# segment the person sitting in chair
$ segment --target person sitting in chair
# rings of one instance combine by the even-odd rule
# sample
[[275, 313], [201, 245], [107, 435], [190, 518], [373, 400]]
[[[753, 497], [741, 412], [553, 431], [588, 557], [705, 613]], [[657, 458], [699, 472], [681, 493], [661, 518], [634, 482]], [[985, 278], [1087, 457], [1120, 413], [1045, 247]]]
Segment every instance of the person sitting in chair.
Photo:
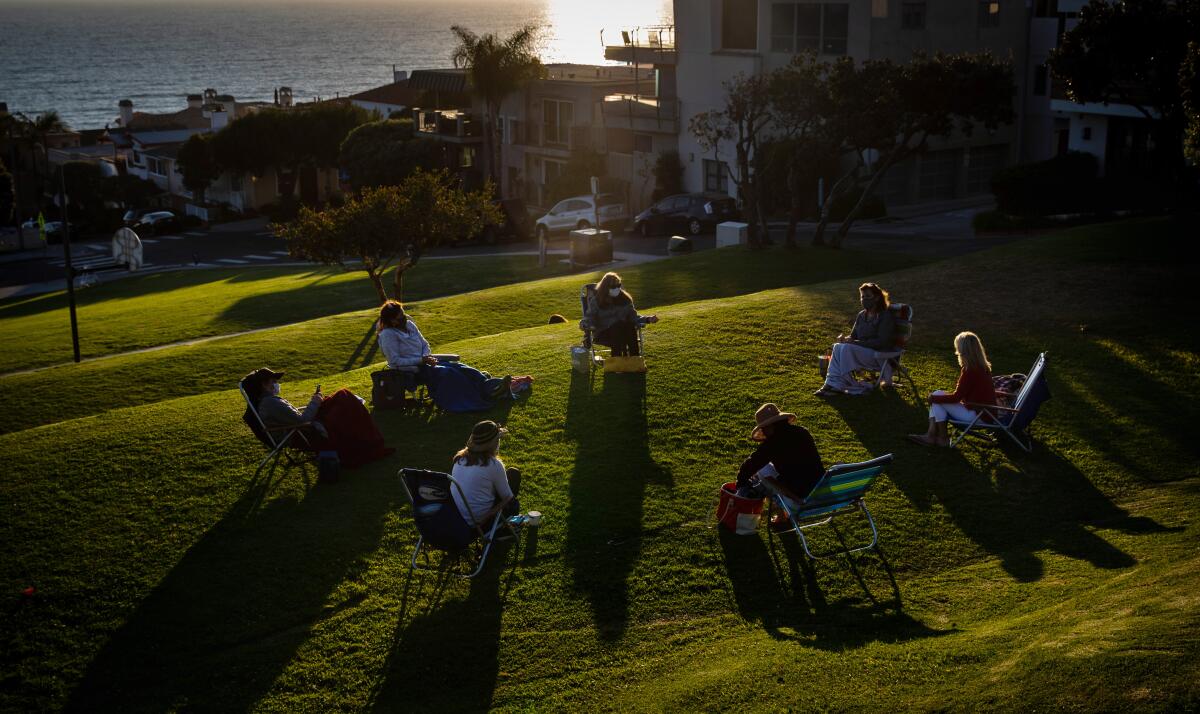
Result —
[[923, 434], [909, 434], [907, 438], [921, 445], [946, 447], [950, 445], [947, 420], [952, 418], [957, 422], [971, 422], [977, 415], [976, 409], [967, 405], [976, 404], [991, 406], [996, 405], [996, 396], [991, 373], [991, 366], [981, 341], [974, 332], [961, 332], [954, 339], [954, 347], [960, 367], [960, 372], [954, 392], [948, 394], [943, 390], [936, 390], [929, 395], [930, 408], [927, 433]]
[[[743, 463], [737, 475], [738, 495], [751, 498], [764, 496], [768, 493], [759, 480], [769, 478], [779, 495], [789, 500], [789, 507], [798, 506], [808, 495], [824, 475], [824, 468], [813, 438], [807, 429], [795, 424], [796, 414], [782, 412], [775, 403], [765, 403], [755, 413], [756, 426], [750, 437], [760, 443], [757, 448]], [[776, 515], [771, 524], [777, 527], [786, 522], [786, 516]]]
[[860, 394], [869, 390], [870, 386], [860, 383], [851, 374], [858, 370], [875, 370], [880, 368], [882, 361], [876, 353], [893, 348], [894, 317], [889, 309], [890, 303], [888, 293], [875, 283], [864, 283], [859, 287], [860, 302], [862, 309], [857, 315], [849, 335], [839, 335], [832, 349], [824, 384], [814, 394], [820, 397], [835, 394]]
[[529, 376], [495, 378], [467, 365], [456, 362], [441, 362], [433, 355], [429, 344], [398, 301], [389, 300], [381, 307], [377, 324], [377, 340], [390, 368], [418, 373], [418, 379], [429, 387], [430, 395], [438, 406], [448, 411], [473, 411], [489, 408], [496, 399], [511, 397], [513, 385], [520, 388], [534, 379]]
[[383, 437], [361, 399], [347, 389], [341, 389], [328, 396], [323, 395], [319, 384], [303, 410], [299, 410], [281, 396], [280, 382], [285, 373], [261, 368], [243, 378], [242, 383], [258, 414], [267, 428], [273, 430], [278, 427], [307, 427], [301, 431], [313, 451], [336, 450], [341, 464], [352, 468], [372, 462], [390, 454], [395, 450], [386, 446]]
[[508, 431], [492, 421], [486, 420], [475, 425], [463, 449], [459, 450], [453, 458], [451, 475], [462, 491], [452, 488], [452, 495], [461, 515], [467, 523], [486, 528], [497, 513], [502, 511], [507, 518], [520, 514], [520, 505], [517, 499], [521, 475], [516, 468], [506, 468], [498, 456], [499, 440]]
[[595, 290], [589, 296], [584, 320], [594, 332], [594, 342], [611, 348], [613, 356], [636, 356], [640, 354], [637, 332], [639, 325], [658, 322], [656, 315], [642, 316], [637, 313], [631, 295], [623, 290], [621, 277], [616, 272], [608, 272], [602, 277]]

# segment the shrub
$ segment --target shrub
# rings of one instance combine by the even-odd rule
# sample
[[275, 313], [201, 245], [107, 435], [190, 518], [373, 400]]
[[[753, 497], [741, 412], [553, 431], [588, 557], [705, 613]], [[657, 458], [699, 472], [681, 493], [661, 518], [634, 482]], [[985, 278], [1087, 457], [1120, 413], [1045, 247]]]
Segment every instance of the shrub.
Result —
[[1016, 165], [999, 171], [992, 177], [991, 186], [1000, 212], [1016, 216], [1041, 216], [1068, 213], [1090, 212], [1102, 205], [1096, 156], [1081, 152], [1069, 152], [1044, 161]]

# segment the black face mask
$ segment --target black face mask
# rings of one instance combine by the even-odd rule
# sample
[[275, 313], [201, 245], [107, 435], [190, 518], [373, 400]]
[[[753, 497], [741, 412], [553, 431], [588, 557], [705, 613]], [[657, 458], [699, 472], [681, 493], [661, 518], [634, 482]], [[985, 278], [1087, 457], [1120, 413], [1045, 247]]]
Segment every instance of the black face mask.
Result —
[[874, 309], [876, 305], [876, 300], [875, 296], [871, 295], [861, 296], [861, 304], [864, 309], [869, 311]]

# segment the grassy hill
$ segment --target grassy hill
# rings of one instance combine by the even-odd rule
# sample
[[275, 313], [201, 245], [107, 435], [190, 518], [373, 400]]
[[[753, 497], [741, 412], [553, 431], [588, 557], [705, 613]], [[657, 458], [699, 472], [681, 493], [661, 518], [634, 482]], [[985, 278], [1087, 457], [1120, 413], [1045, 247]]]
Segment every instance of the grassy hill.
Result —
[[[956, 369], [949, 340], [962, 328], [982, 334], [997, 372], [1026, 371], [1038, 351], [1049, 350], [1051, 399], [1038, 419], [1034, 453], [976, 447], [932, 452], [902, 440], [924, 424], [924, 409], [909, 395], [890, 392], [857, 398], [816, 400], [815, 353], [852, 318], [858, 276], [743, 294], [702, 279], [656, 308], [663, 321], [648, 330], [649, 374], [587, 377], [571, 373], [564, 346], [578, 336], [574, 324], [474, 332], [440, 345], [485, 368], [538, 375], [532, 394], [490, 414], [510, 426], [501, 456], [525, 472], [521, 502], [547, 515], [506, 562], [469, 584], [407, 574], [415, 534], [395, 469], [404, 466], [445, 467], [478, 416], [416, 413], [376, 415], [398, 454], [329, 486], [315, 486], [311, 468], [251, 477], [261, 450], [241, 426], [239, 396], [229, 389], [163, 399], [0, 436], [8, 467], [0, 478], [0, 582], [6, 595], [0, 615], [0, 708], [260, 710], [697, 709], [1189, 709], [1200, 704], [1197, 514], [1196, 373], [1200, 339], [1185, 330], [1146, 330], [1186, 300], [1197, 261], [1177, 226], [1145, 221], [1074, 231], [952, 261], [873, 276], [917, 310], [913, 348], [905, 359], [923, 391], [952, 384]], [[790, 538], [729, 536], [712, 522], [715, 491], [748, 452], [753, 409], [769, 399], [800, 415], [828, 463], [893, 452], [897, 460], [867, 499], [881, 529], [882, 551], [808, 563]], [[331, 369], [285, 385], [285, 395], [305, 395], [314, 381], [366, 391], [369, 369]], [[749, 282], [764, 270], [755, 253], [713, 252], [731, 282]], [[1128, 255], [1131, 238], [1149, 233], [1179, 251]], [[528, 304], [531, 285], [492, 290], [500, 304]], [[671, 279], [666, 273], [634, 290], [639, 297]], [[849, 521], [839, 532], [848, 540], [864, 534]]]

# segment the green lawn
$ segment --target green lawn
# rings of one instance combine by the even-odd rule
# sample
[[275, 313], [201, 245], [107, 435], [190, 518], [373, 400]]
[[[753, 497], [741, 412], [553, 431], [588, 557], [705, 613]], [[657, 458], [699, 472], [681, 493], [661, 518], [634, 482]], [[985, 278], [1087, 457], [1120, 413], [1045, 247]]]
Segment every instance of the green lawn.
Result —
[[[374, 309], [349, 312], [246, 335], [84, 363], [62, 365], [31, 373], [0, 375], [0, 389], [22, 396], [22, 409], [0, 413], [0, 434], [110, 409], [160, 401], [169, 398], [227, 389], [241, 376], [264, 365], [287, 369], [294, 377], [306, 378], [332, 374], [382, 361], [374, 337]], [[851, 275], [878, 273], [916, 263], [911, 257], [887, 254], [782, 249], [760, 253], [713, 251], [631, 267], [622, 272], [642, 309], [686, 300], [737, 295], [777, 286], [814, 282]], [[411, 303], [408, 308], [436, 350], [453, 340], [545, 324], [550, 313], [561, 313], [576, 321], [580, 316], [578, 293], [583, 280], [596, 280], [598, 273], [541, 280], [447, 298]], [[431, 267], [450, 269], [446, 261], [431, 261], [414, 270], [407, 284], [417, 283], [416, 276]], [[0, 335], [16, 335], [5, 320], [0, 320]], [[323, 298], [309, 309], [333, 309]], [[119, 312], [121, 319], [136, 319], [135, 313]], [[140, 299], [152, 303], [150, 295]]]
[[[0, 579], [6, 595], [0, 614], [0, 709], [361, 711], [826, 709], [1185, 710], [1200, 706], [1199, 512], [1196, 375], [1200, 340], [1188, 331], [1145, 328], [1186, 298], [1197, 263], [1192, 252], [1126, 254], [1132, 238], [1151, 231], [1168, 245], [1188, 236], [1157, 220], [1083, 229], [965, 258], [877, 275], [897, 298], [917, 306], [914, 342], [906, 361], [923, 390], [950, 385], [956, 372], [949, 341], [962, 328], [980, 332], [998, 372], [1025, 371], [1039, 350], [1050, 350], [1050, 400], [1039, 418], [1033, 455], [1006, 448], [927, 451], [902, 439], [924, 424], [924, 409], [903, 393], [819, 401], [813, 355], [849, 322], [859, 276], [690, 302], [685, 295], [659, 304], [662, 321], [647, 331], [649, 374], [589, 378], [571, 373], [564, 348], [577, 334], [573, 324], [487, 331], [439, 346], [461, 352], [482, 368], [538, 375], [531, 394], [490, 414], [510, 426], [502, 456], [525, 471], [521, 502], [545, 513], [544, 525], [476, 581], [441, 583], [406, 570], [415, 534], [395, 471], [402, 465], [443, 468], [478, 416], [392, 412], [376, 415], [398, 454], [330, 486], [315, 486], [310, 468], [251, 478], [261, 450], [240, 423], [240, 396], [228, 389], [122, 408], [0, 436], [8, 465], [0, 477]], [[882, 534], [882, 552], [806, 563], [792, 539], [731, 536], [713, 526], [714, 491], [748, 452], [753, 409], [767, 399], [797, 413], [830, 463], [893, 451], [897, 460], [867, 498]], [[369, 369], [333, 369], [286, 384], [285, 396], [303, 396], [315, 381], [366, 392]], [[718, 253], [726, 275], [766, 270], [736, 250]], [[713, 281], [699, 280], [697, 297], [713, 297]], [[841, 535], [861, 538], [861, 528], [848, 521]], [[511, 286], [514, 303], [535, 286]]]
[[[329, 268], [263, 267], [184, 271], [152, 274], [120, 280], [77, 292], [77, 309], [82, 357], [87, 358], [201, 338], [293, 323], [379, 305], [376, 294], [364, 271]], [[68, 362], [73, 358], [66, 293], [60, 292], [0, 302], [0, 373]], [[541, 270], [533, 256], [499, 256], [425, 261], [405, 276], [405, 300], [419, 300], [566, 273], [567, 266], [556, 261]], [[391, 291], [390, 271], [384, 281]]]

